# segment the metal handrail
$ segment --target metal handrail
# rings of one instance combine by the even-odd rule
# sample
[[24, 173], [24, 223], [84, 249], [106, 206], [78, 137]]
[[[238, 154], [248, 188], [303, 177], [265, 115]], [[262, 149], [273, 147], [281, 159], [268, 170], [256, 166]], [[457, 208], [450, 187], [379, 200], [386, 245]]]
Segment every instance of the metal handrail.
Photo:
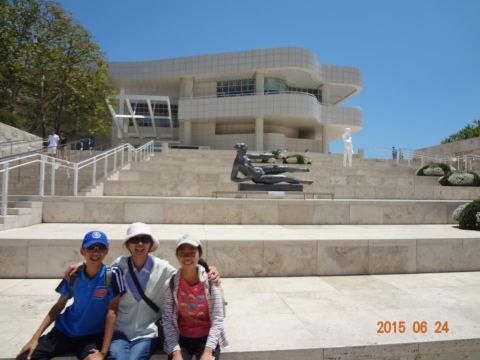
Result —
[[42, 147], [43, 142], [42, 138], [37, 140], [14, 140], [10, 141], [0, 142], [0, 158], [6, 157], [14, 155], [14, 149], [20, 147], [34, 148], [27, 151], [22, 152], [31, 152], [36, 150]]
[[[40, 153], [44, 152], [49, 146], [44, 145], [49, 139], [40, 139], [35, 141], [21, 140], [10, 141], [4, 142], [0, 142], [0, 161], [20, 157], [37, 152]], [[86, 141], [92, 138], [80, 138], [80, 139], [69, 141], [65, 144], [58, 144], [56, 149], [60, 149], [63, 145], [67, 152], [71, 150], [86, 151], [99, 150], [103, 149], [97, 145], [92, 148], [84, 148], [83, 145]], [[14, 146], [26, 146], [30, 145], [31, 149], [27, 151], [18, 152], [14, 152], [13, 149]], [[2, 155], [4, 151], [3, 152], [2, 147], [10, 147], [10, 154], [6, 155]], [[76, 149], [71, 149], [73, 145]]]
[[[55, 172], [61, 168], [66, 169], [68, 175], [70, 170], [73, 171], [73, 196], [78, 196], [78, 187], [79, 171], [89, 166], [92, 166], [92, 186], [96, 186], [97, 163], [104, 160], [104, 169], [103, 174], [104, 180], [108, 175], [108, 163], [111, 158], [113, 165], [111, 171], [116, 171], [119, 155], [121, 160], [121, 167], [125, 166], [125, 161], [128, 163], [146, 160], [154, 151], [154, 141], [150, 141], [145, 144], [137, 148], [127, 143], [118, 146], [79, 162], [74, 162], [61, 159], [38, 153], [28, 154], [22, 157], [16, 157], [12, 159], [8, 159], [0, 162], [2, 178], [2, 187], [1, 191], [2, 197], [0, 203], [0, 215], [7, 215], [8, 197], [9, 171], [37, 163], [40, 163], [39, 186], [38, 195], [43, 197], [45, 193], [45, 172], [46, 166], [51, 167], [51, 195], [55, 195]], [[125, 160], [125, 151], [128, 157]], [[21, 161], [27, 162], [17, 163]]]
[[[416, 150], [401, 148], [397, 148], [397, 154], [395, 161], [398, 163], [405, 161], [410, 167], [413, 162], [420, 161], [420, 167], [432, 162], [439, 163], [443, 163], [451, 165], [455, 164], [457, 169], [472, 170], [474, 161], [480, 161], [480, 155], [472, 154], [455, 155], [447, 154], [433, 154]], [[391, 149], [387, 148], [375, 148], [375, 151], [387, 152], [391, 152]]]

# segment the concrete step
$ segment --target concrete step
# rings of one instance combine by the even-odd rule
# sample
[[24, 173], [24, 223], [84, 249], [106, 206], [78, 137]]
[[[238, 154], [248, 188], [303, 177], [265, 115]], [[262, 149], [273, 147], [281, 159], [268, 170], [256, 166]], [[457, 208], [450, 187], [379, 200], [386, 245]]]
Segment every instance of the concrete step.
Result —
[[[478, 305], [480, 290], [480, 272], [466, 272], [461, 273], [357, 276], [264, 278], [224, 278], [223, 285], [226, 298], [228, 302], [225, 324], [230, 343], [229, 347], [223, 350], [221, 358], [228, 360], [312, 360], [365, 360], [369, 359], [396, 360], [437, 359], [441, 360], [480, 359], [480, 311]], [[9, 310], [3, 312], [0, 319], [0, 332], [2, 336], [2, 358], [14, 358], [20, 349], [29, 339], [57, 298], [54, 290], [59, 280], [37, 280], [9, 279], [0, 281], [0, 308]], [[156, 354], [153, 359], [166, 360], [166, 356]], [[399, 331], [400, 322], [405, 330]]]
[[7, 208], [7, 215], [24, 215], [32, 213], [30, 212], [32, 211], [28, 208]]
[[[188, 232], [202, 240], [205, 256], [210, 262], [220, 268], [225, 276], [230, 277], [340, 275], [365, 275], [393, 273], [427, 273], [457, 271], [480, 271], [480, 245], [477, 232], [462, 230], [450, 225], [415, 225], [345, 226], [333, 225], [325, 226], [191, 225], [185, 224], [173, 225], [151, 224], [152, 229], [162, 244], [155, 254], [176, 264], [174, 250], [176, 238]], [[57, 223], [43, 224], [26, 227], [0, 231], [0, 258], [2, 262], [0, 269], [0, 278], [53, 278], [62, 273], [66, 263], [80, 260], [79, 249], [83, 235], [90, 230], [96, 229], [106, 232], [111, 242], [107, 262], [127, 252], [122, 245], [128, 224]], [[51, 255], [55, 248], [55, 256]]]
[[41, 198], [37, 196], [23, 196], [9, 195], [9, 200], [7, 204], [7, 216], [0, 216], [0, 223], [1, 225], [0, 230], [10, 229], [28, 226], [41, 223], [42, 217], [43, 206], [41, 201], [39, 201]]
[[[441, 186], [434, 179], [414, 177], [397, 178], [393, 177], [329, 177], [313, 178], [308, 174], [301, 174], [297, 177], [305, 180], [314, 179], [314, 184], [304, 186], [304, 192], [333, 192], [336, 199], [378, 199], [429, 200], [470, 200], [480, 197], [480, 187]], [[138, 173], [133, 173], [128, 180], [109, 180], [105, 182], [104, 194], [110, 196], [143, 196], [208, 197], [217, 191], [236, 191], [239, 185], [230, 181], [228, 175], [224, 173], [202, 174], [192, 174], [183, 176], [182, 180], [172, 181], [172, 178], [149, 175], [144, 177], [138, 176]]]
[[[9, 201], [8, 203], [8, 207], [13, 208], [37, 208], [42, 207], [42, 202], [40, 201], [30, 201], [22, 200], [24, 201], [18, 200], [20, 201]], [[11, 196], [8, 197], [11, 198]]]
[[0, 223], [2, 226], [0, 230], [4, 230], [25, 227], [41, 223], [42, 217], [42, 208], [40, 207], [38, 208], [29, 208], [9, 209], [7, 210], [8, 214], [7, 216], [0, 216]]
[[127, 223], [137, 221], [160, 224], [190, 224], [295, 225], [382, 225], [405, 224], [453, 224], [452, 212], [467, 200], [419, 200], [331, 199], [249, 198], [174, 197], [128, 196], [96, 196], [82, 197], [60, 196], [45, 196], [43, 204], [43, 223]]

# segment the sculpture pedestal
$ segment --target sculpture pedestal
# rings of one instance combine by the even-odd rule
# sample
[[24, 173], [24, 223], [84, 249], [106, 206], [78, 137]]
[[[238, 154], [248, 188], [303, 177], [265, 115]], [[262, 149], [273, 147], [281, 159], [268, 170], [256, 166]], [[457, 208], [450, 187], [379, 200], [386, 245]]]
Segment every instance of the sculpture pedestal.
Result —
[[303, 184], [252, 184], [242, 183], [238, 185], [238, 191], [298, 191], [303, 192]]

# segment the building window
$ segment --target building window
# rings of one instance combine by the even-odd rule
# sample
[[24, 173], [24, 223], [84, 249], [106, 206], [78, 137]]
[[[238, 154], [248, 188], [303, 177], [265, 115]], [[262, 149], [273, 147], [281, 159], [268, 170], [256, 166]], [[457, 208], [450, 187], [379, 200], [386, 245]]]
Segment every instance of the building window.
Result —
[[319, 103], [322, 103], [322, 93], [321, 89], [300, 88], [288, 86], [287, 89], [287, 91], [292, 92], [307, 93], [316, 97]]
[[242, 79], [238, 80], [217, 81], [217, 97], [242, 96], [255, 94], [256, 90], [255, 83], [255, 79]]
[[131, 103], [133, 111], [136, 115], [144, 115], [148, 116], [149, 114], [148, 106], [147, 103], [139, 102], [133, 102]]
[[[152, 109], [154, 114], [155, 124], [158, 127], [170, 128], [170, 121], [167, 117], [169, 116], [168, 109], [168, 105], [165, 103], [152, 103]], [[147, 127], [152, 127], [152, 120], [150, 117], [150, 113], [148, 109], [148, 104], [143, 102], [132, 102], [131, 104], [135, 115], [148, 116], [145, 118], [137, 118], [136, 121], [138, 126]], [[178, 105], [172, 104], [170, 106], [171, 112], [171, 116], [173, 128], [179, 128], [178, 113]], [[133, 126], [133, 121], [131, 118], [129, 121], [129, 126]]]
[[302, 88], [290, 86], [283, 79], [277, 78], [265, 78], [264, 83], [264, 94], [275, 94], [285, 92], [290, 92], [307, 93], [316, 97], [319, 102], [322, 103], [322, 93], [321, 89], [317, 88], [313, 89], [309, 88]]
[[285, 80], [277, 78], [265, 78], [264, 83], [264, 93], [267, 94], [274, 94], [284, 92], [286, 91], [287, 87]]

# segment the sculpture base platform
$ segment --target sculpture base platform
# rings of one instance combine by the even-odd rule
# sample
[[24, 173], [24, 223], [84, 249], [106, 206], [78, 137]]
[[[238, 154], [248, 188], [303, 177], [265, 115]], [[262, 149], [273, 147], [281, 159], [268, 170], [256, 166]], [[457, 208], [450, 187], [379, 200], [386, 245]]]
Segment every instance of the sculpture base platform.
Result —
[[243, 183], [238, 185], [238, 190], [241, 191], [298, 191], [303, 192], [303, 184], [249, 184]]

